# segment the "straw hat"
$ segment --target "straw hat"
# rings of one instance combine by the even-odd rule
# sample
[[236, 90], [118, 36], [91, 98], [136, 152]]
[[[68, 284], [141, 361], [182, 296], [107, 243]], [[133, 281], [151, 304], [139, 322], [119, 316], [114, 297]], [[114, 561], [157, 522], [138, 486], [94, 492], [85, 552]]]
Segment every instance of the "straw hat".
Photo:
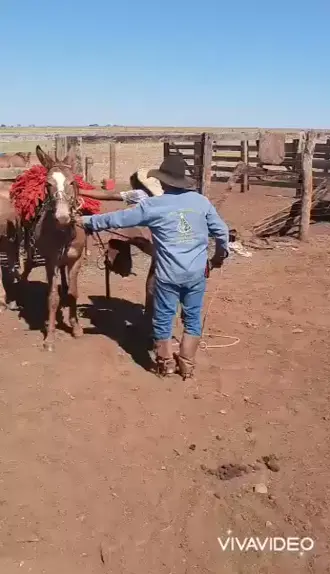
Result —
[[148, 176], [148, 172], [149, 170], [144, 168], [140, 168], [136, 173], [136, 176], [139, 182], [149, 191], [151, 195], [155, 196], [159, 196], [163, 195], [164, 192], [159, 180], [153, 177]]

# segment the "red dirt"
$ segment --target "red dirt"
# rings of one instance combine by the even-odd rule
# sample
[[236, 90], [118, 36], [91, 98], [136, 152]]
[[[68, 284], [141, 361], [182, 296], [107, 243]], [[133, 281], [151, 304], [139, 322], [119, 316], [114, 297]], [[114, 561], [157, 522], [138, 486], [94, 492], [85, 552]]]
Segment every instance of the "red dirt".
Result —
[[[24, 319], [9, 311], [1, 315], [0, 332], [1, 427], [0, 572], [44, 574], [193, 574], [322, 574], [330, 571], [329, 467], [329, 439], [330, 321], [329, 228], [314, 225], [308, 246], [294, 241], [271, 251], [254, 251], [251, 259], [233, 255], [221, 275], [215, 271], [210, 278], [206, 306], [219, 280], [222, 285], [209, 315], [206, 330], [241, 338], [238, 346], [199, 351], [196, 380], [187, 384], [176, 378], [163, 382], [132, 359], [131, 352], [139, 361], [143, 348], [124, 323], [139, 318], [148, 259], [136, 256], [136, 277], [112, 279], [113, 299], [109, 305], [104, 299], [103, 275], [92, 262], [84, 268], [80, 284], [80, 303], [85, 336], [77, 341], [59, 329], [55, 354], [44, 354], [39, 326], [45, 292], [39, 281], [43, 270], [35, 270], [31, 277], [29, 306]], [[222, 552], [217, 537], [226, 538], [228, 530], [241, 539], [254, 535], [311, 537], [316, 541], [313, 551], [303, 553]], [[283, 199], [268, 198], [260, 188], [245, 195], [233, 194], [222, 206], [222, 214], [238, 229], [282, 207]], [[261, 462], [258, 469], [223, 481], [205, 471], [223, 465], [251, 465], [269, 454], [276, 454], [280, 471], [274, 473]], [[257, 494], [253, 487], [260, 482], [268, 485], [268, 494]], [[39, 312], [32, 312], [32, 294], [38, 300]]]

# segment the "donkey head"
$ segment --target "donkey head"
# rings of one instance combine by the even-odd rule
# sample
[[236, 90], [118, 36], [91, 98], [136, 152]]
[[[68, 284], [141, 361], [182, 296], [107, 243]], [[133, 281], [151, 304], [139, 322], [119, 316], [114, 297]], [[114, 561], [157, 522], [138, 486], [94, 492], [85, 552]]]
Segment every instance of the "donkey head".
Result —
[[71, 223], [72, 219], [73, 211], [77, 205], [78, 187], [74, 179], [75, 153], [71, 147], [67, 155], [62, 161], [54, 160], [37, 145], [36, 152], [37, 156], [40, 162], [48, 171], [46, 180], [48, 200], [49, 200], [57, 223], [61, 226], [66, 226]]

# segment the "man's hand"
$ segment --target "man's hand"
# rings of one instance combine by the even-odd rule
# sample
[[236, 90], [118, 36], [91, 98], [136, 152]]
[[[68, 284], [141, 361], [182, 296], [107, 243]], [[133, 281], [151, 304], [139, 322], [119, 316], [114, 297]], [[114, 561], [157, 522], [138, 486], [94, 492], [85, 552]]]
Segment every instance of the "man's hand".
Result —
[[211, 268], [221, 268], [225, 260], [228, 256], [228, 252], [223, 247], [218, 244], [216, 244], [216, 248], [215, 253], [210, 262], [211, 264]]
[[210, 261], [211, 270], [215, 268], [221, 268], [226, 258], [226, 256], [222, 257], [217, 256], [214, 256]]
[[93, 231], [91, 223], [91, 217], [93, 216], [82, 216], [81, 219], [81, 224], [84, 229], [86, 233], [91, 234], [93, 233]]

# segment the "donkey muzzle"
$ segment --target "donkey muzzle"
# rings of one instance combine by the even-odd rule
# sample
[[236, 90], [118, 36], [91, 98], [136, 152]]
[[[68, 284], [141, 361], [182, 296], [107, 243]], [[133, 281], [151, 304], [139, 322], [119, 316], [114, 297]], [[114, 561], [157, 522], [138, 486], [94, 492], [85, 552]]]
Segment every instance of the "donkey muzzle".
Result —
[[69, 224], [71, 220], [70, 211], [70, 210], [66, 202], [58, 202], [56, 208], [55, 214], [55, 218], [60, 225], [65, 225]]

